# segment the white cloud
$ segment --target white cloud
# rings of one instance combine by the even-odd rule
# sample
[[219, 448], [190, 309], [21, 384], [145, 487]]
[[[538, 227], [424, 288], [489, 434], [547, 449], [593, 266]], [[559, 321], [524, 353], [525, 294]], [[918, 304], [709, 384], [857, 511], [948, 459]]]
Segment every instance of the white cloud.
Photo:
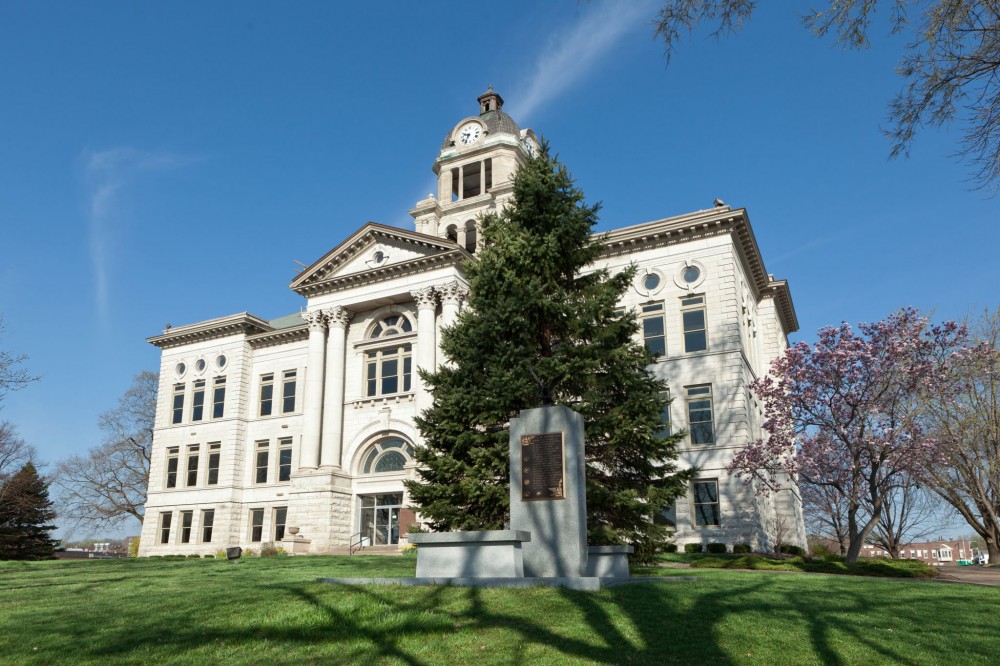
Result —
[[516, 117], [526, 123], [532, 113], [555, 99], [570, 87], [577, 85], [612, 48], [632, 30], [645, 24], [648, 29], [646, 37], [651, 39], [652, 30], [651, 23], [656, 11], [656, 3], [651, 0], [641, 0], [619, 3], [605, 0], [583, 5], [586, 9], [576, 22], [554, 33], [538, 57], [534, 71], [524, 88], [516, 96]]
[[108, 323], [110, 294], [109, 283], [112, 248], [115, 232], [112, 224], [121, 192], [136, 178], [144, 173], [160, 172], [182, 167], [197, 161], [199, 158], [160, 152], [146, 152], [127, 147], [118, 147], [100, 151], [86, 151], [83, 156], [83, 178], [87, 188], [88, 248], [93, 271], [95, 294], [99, 318], [104, 325]]

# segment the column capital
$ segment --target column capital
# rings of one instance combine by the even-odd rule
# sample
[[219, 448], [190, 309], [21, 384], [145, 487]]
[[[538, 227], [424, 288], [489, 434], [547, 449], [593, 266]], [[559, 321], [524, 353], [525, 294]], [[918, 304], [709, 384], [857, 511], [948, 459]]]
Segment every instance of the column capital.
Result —
[[317, 310], [299, 313], [308, 325], [310, 331], [324, 331], [326, 328], [326, 318], [323, 311]]
[[435, 309], [437, 305], [438, 295], [437, 291], [432, 287], [426, 287], [410, 291], [411, 295], [418, 304], [418, 309]]
[[329, 327], [334, 327], [345, 328], [353, 316], [353, 313], [340, 306], [334, 306], [323, 311], [324, 317]]
[[460, 305], [465, 299], [469, 292], [468, 287], [456, 280], [454, 280], [436, 288], [441, 295], [442, 301], [445, 303]]

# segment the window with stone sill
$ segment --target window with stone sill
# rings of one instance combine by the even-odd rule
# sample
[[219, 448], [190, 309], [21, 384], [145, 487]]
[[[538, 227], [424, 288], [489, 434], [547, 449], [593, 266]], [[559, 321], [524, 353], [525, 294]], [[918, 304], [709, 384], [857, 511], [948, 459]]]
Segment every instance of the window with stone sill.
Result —
[[266, 440], [256, 442], [255, 450], [255, 471], [254, 482], [257, 484], [266, 484], [268, 479], [269, 457], [269, 450], [268, 452], [269, 442]]
[[181, 519], [180, 542], [183, 544], [190, 544], [193, 519], [193, 511], [181, 511]]
[[185, 384], [183, 383], [179, 383], [174, 385], [172, 401], [172, 415], [171, 424], [178, 424], [182, 423], [183, 417], [184, 404]]
[[[403, 343], [365, 351], [365, 397], [371, 397], [403, 393], [411, 391], [412, 370], [412, 343]], [[391, 342], [391, 338], [413, 332], [412, 323], [404, 314], [392, 314], [385, 317], [375, 324], [368, 334], [368, 339]]]
[[293, 438], [287, 437], [278, 440], [278, 482], [286, 482], [290, 480], [292, 461], [292, 448]]
[[177, 487], [177, 481], [179, 462], [179, 447], [171, 447], [167, 448], [165, 487], [169, 489]]
[[199, 445], [188, 445], [188, 451], [186, 473], [186, 487], [192, 487], [197, 485], [198, 476], [199, 454]]
[[205, 380], [198, 380], [194, 382], [194, 389], [192, 403], [191, 422], [199, 422], [203, 420], [204, 416], [205, 388], [206, 383]]
[[264, 511], [263, 507], [258, 509], [251, 509], [250, 514], [250, 541], [256, 543], [262, 542], [263, 530]]
[[217, 485], [219, 481], [219, 473], [221, 454], [221, 442], [215, 442], [208, 445], [209, 451], [206, 481], [206, 485]]
[[287, 414], [295, 411], [297, 374], [297, 370], [287, 370], [282, 373], [282, 413]]
[[210, 509], [206, 510], [203, 510], [201, 516], [201, 529], [202, 533], [201, 540], [202, 543], [211, 543], [214, 523], [214, 509]]
[[277, 542], [282, 540], [285, 534], [285, 528], [287, 516], [287, 507], [276, 507], [273, 509], [272, 520], [272, 541]]
[[707, 330], [705, 300], [703, 295], [681, 298], [681, 311], [685, 353], [707, 351]]
[[664, 310], [664, 306], [662, 302], [641, 305], [640, 321], [645, 347], [652, 354], [657, 357], [662, 357], [666, 355]]
[[696, 527], [720, 526], [720, 510], [717, 480], [700, 480], [693, 483], [694, 522]]
[[169, 544], [169, 540], [172, 520], [172, 512], [160, 512], [159, 531], [160, 533], [159, 544]]

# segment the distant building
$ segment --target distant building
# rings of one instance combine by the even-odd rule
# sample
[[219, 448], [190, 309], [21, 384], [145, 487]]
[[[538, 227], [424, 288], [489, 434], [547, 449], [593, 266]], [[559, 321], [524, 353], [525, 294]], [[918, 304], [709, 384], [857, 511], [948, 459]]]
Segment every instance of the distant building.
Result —
[[[450, 126], [434, 162], [438, 191], [415, 204], [413, 231], [369, 222], [296, 276], [289, 287], [303, 297], [302, 312], [269, 320], [245, 312], [166, 330], [148, 340], [162, 350], [155, 434], [140, 554], [209, 553], [228, 546], [287, 541], [297, 534], [297, 552], [323, 553], [359, 541], [396, 545], [419, 518], [411, 507], [402, 481], [417, 477], [413, 451], [423, 443], [412, 419], [431, 402], [415, 368], [434, 368], [443, 361], [439, 348], [441, 330], [455, 321], [468, 290], [462, 262], [474, 260], [480, 244], [479, 216], [502, 209], [511, 200], [513, 174], [538, 146], [533, 130], [523, 130], [502, 110], [503, 100], [492, 88], [478, 98], [479, 112]], [[761, 434], [761, 408], [747, 388], [788, 347], [787, 336], [799, 328], [788, 284], [768, 273], [746, 212], [717, 202], [711, 208], [610, 231], [600, 265], [616, 271], [637, 265], [637, 278], [619, 305], [637, 312], [645, 345], [660, 355], [652, 370], [667, 382], [673, 403], [663, 416], [665, 428], [688, 431], [679, 462], [701, 469], [685, 497], [659, 519], [675, 527], [677, 542], [751, 543], [757, 550], [771, 549], [776, 512], [785, 516], [783, 542], [806, 545], [800, 505], [789, 493], [763, 499], [724, 471], [736, 451]], [[639, 182], [649, 174], [627, 174], [625, 144], [621, 177]]]
[[[900, 559], [919, 560], [934, 566], [954, 565], [961, 561], [971, 561], [979, 554], [973, 550], [968, 540], [940, 540], [910, 543], [900, 549]], [[865, 544], [862, 548], [861, 556], [871, 558], [890, 558], [890, 554], [880, 546]]]

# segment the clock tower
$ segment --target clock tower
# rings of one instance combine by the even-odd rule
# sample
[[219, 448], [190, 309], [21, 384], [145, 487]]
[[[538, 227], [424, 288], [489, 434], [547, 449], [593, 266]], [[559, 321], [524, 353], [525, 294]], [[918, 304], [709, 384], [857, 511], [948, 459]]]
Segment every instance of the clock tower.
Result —
[[536, 153], [538, 144], [533, 130], [521, 130], [515, 121], [502, 110], [504, 100], [491, 86], [478, 98], [479, 114], [462, 119], [449, 130], [433, 166], [438, 178], [437, 196], [432, 194], [417, 203], [411, 212], [418, 232], [450, 239], [474, 254], [478, 246], [480, 235], [479, 220], [482, 215], [500, 210], [513, 191], [513, 177], [520, 164]]

